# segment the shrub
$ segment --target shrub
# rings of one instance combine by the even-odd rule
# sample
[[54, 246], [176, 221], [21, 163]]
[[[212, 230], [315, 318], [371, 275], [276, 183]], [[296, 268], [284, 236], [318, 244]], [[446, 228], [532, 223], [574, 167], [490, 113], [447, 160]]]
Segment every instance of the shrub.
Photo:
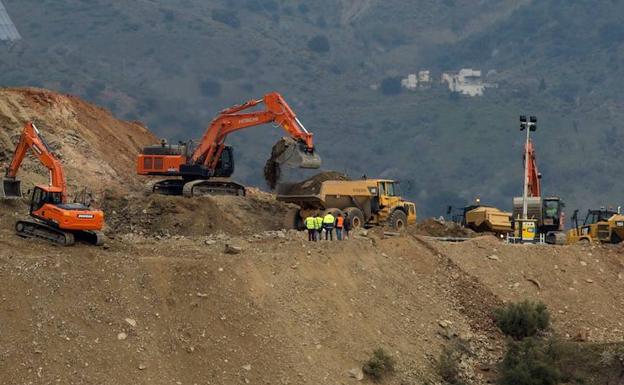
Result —
[[327, 37], [321, 35], [317, 35], [308, 41], [307, 45], [309, 49], [315, 52], [320, 53], [325, 53], [329, 51], [330, 49], [330, 45], [329, 41]]
[[444, 346], [442, 353], [440, 355], [437, 365], [437, 371], [441, 378], [447, 383], [453, 385], [458, 385], [465, 384], [461, 378], [460, 364], [462, 357], [470, 352], [468, 347], [460, 340], [456, 340], [449, 345]]
[[373, 379], [374, 381], [378, 381], [382, 379], [385, 375], [394, 372], [394, 361], [392, 357], [385, 352], [383, 348], [378, 348], [373, 352], [373, 356], [364, 364], [362, 368], [363, 372]]
[[397, 95], [402, 92], [401, 79], [397, 77], [389, 77], [382, 80], [381, 86], [381, 92], [385, 95]]
[[217, 10], [212, 10], [211, 16], [213, 20], [217, 21], [236, 29], [240, 28], [241, 24], [240, 19], [235, 11], [227, 10]]
[[548, 328], [550, 323], [550, 316], [546, 307], [543, 303], [539, 302], [524, 301], [519, 303], [512, 303], [495, 310], [494, 314], [496, 318], [496, 323], [503, 333], [511, 337], [516, 340], [521, 340], [524, 338], [534, 336]]
[[508, 345], [508, 349], [501, 364], [500, 371], [500, 385], [554, 385], [560, 383], [561, 377], [557, 365], [556, 358], [557, 354], [554, 348], [550, 343], [542, 341], [536, 338], [530, 337], [520, 341], [510, 341]]

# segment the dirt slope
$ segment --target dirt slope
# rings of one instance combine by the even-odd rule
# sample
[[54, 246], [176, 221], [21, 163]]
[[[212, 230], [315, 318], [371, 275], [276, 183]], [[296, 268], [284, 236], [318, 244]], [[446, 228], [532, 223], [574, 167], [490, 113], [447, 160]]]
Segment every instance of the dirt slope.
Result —
[[[346, 243], [308, 244], [300, 233], [282, 238], [262, 237], [251, 239], [228, 237], [208, 246], [201, 237], [159, 241], [135, 236], [110, 242], [107, 250], [84, 246], [62, 249], [36, 243], [27, 246], [6, 228], [0, 232], [0, 321], [10, 333], [0, 333], [0, 383], [32, 383], [105, 384], [133, 383], [138, 384], [323, 384], [352, 383], [346, 371], [360, 366], [376, 347], [383, 347], [397, 358], [397, 372], [388, 384], [435, 377], [432, 368], [448, 333], [438, 323], [447, 321], [453, 333], [465, 336], [479, 353], [498, 344], [488, 332], [471, 329], [475, 322], [464, 313], [452, 286], [446, 267], [426, 247], [408, 238], [381, 240], [359, 239]], [[240, 255], [223, 254], [224, 243], [235, 243], [244, 249]]]
[[624, 331], [624, 255], [621, 247], [609, 245], [577, 246], [554, 247], [550, 246], [518, 245], [506, 245], [491, 237], [482, 237], [460, 244], [444, 244], [442, 248], [461, 269], [474, 276], [500, 298], [506, 301], [516, 301], [526, 299], [542, 300], [551, 309], [555, 328], [562, 334], [574, 338], [580, 337], [599, 342], [620, 342]]
[[[51, 147], [60, 157], [66, 172], [70, 190], [74, 191], [79, 187], [89, 187], [95, 194], [109, 188], [125, 192], [141, 187], [141, 183], [135, 174], [135, 158], [141, 147], [158, 141], [141, 123], [119, 121], [107, 111], [85, 102], [74, 96], [62, 95], [46, 90], [29, 88], [27, 89], [0, 89], [0, 165], [4, 168], [10, 160], [24, 123], [29, 120], [34, 121]], [[20, 175], [26, 189], [35, 182], [46, 182], [47, 174], [34, 159], [27, 159]]]

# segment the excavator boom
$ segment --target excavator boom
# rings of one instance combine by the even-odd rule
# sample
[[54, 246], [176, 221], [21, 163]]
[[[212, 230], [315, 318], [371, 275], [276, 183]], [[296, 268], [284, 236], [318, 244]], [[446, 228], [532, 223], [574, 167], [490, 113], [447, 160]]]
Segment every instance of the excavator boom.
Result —
[[67, 197], [65, 176], [60, 162], [56, 159], [43, 139], [39, 131], [33, 123], [29, 122], [24, 127], [12, 160], [6, 171], [3, 183], [2, 198], [11, 199], [22, 198], [20, 182], [16, 177], [19, 169], [28, 151], [31, 151], [49, 171], [50, 176], [49, 185], [54, 188], [59, 189], [62, 195], [63, 202], [65, 202]]
[[[533, 145], [532, 141], [529, 141], [524, 155], [525, 159], [525, 164], [529, 164], [528, 165], [528, 197], [541, 197], [541, 175], [538, 170], [535, 149]], [[528, 163], [526, 163], [526, 157], [528, 153], [529, 158]]]
[[[292, 109], [278, 92], [265, 95], [262, 99], [252, 100], [240, 105], [222, 111], [211, 123], [205, 132], [199, 145], [191, 157], [191, 163], [202, 164], [210, 169], [215, 169], [224, 147], [224, 142], [228, 135], [234, 132], [251, 127], [269, 123], [275, 123], [284, 129], [292, 139], [301, 144], [302, 161], [299, 167], [308, 168], [320, 168], [320, 159], [315, 153], [313, 137], [301, 123]], [[261, 111], [243, 112], [264, 103], [265, 108]]]

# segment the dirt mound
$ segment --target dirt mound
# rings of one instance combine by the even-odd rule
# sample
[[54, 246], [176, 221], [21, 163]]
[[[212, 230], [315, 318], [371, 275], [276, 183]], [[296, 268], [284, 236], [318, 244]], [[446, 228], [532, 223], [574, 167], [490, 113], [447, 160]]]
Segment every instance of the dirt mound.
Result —
[[176, 196], [166, 196], [155, 194], [147, 196], [119, 196], [107, 195], [102, 204], [106, 215], [106, 233], [110, 236], [131, 233], [149, 236], [199, 236], [220, 233], [231, 235], [250, 235], [270, 231], [293, 228], [289, 220], [294, 217], [294, 207], [275, 200], [275, 196], [250, 188], [246, 197], [230, 196], [219, 196], [195, 198], [190, 199]]
[[334, 171], [326, 171], [315, 175], [312, 177], [298, 183], [286, 184], [280, 185], [278, 189], [279, 193], [285, 195], [314, 195], [319, 193], [323, 182], [331, 180], [343, 181], [348, 180], [352, 180], [345, 174]]
[[270, 189], [274, 190], [276, 187], [281, 175], [281, 169], [280, 165], [276, 160], [283, 154], [287, 147], [287, 144], [285, 138], [283, 138], [277, 142], [273, 145], [270, 158], [266, 162], [264, 168], [264, 177], [267, 184]]
[[476, 234], [471, 230], [463, 227], [453, 222], [442, 221], [435, 219], [429, 218], [424, 221], [416, 225], [409, 228], [410, 233], [417, 235], [421, 235], [437, 237], [450, 237], [465, 238], [474, 237]]
[[[140, 187], [141, 183], [135, 172], [136, 155], [142, 147], [157, 141], [156, 137], [139, 123], [119, 121], [108, 111], [85, 102], [75, 96], [63, 95], [40, 89], [28, 88], [26, 89], [0, 89], [0, 165], [4, 169], [10, 160], [22, 129], [25, 122], [32, 121], [36, 124], [45, 139], [63, 164], [71, 193], [86, 187], [99, 195], [105, 189], [127, 192]], [[46, 183], [48, 176], [47, 171], [29, 156], [19, 174], [24, 189], [35, 183]]]

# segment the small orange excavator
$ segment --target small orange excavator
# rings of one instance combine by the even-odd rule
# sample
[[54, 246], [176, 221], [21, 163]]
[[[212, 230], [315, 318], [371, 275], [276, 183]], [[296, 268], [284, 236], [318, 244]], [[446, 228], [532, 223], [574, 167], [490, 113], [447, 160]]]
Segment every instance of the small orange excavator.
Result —
[[[275, 162], [293, 167], [316, 169], [320, 167], [321, 162], [313, 143], [313, 134], [307, 131], [296, 115], [280, 94], [274, 92], [266, 95], [261, 99], [252, 100], [222, 111], [212, 121], [199, 143], [188, 142], [175, 145], [167, 144], [165, 140], [159, 145], [145, 147], [137, 160], [137, 171], [139, 175], [171, 176], [179, 178], [157, 181], [151, 191], [167, 195], [183, 195], [189, 197], [203, 195], [245, 195], [245, 186], [228, 179], [234, 172], [233, 148], [224, 144], [228, 135], [236, 131], [273, 122], [282, 127], [289, 135]], [[263, 103], [265, 109], [257, 111], [246, 111]]]
[[15, 227], [18, 235], [23, 237], [43, 239], [59, 245], [68, 246], [73, 244], [78, 239], [96, 245], [101, 245], [104, 239], [99, 231], [103, 228], [104, 216], [103, 211], [91, 209], [82, 203], [67, 203], [66, 182], [62, 166], [53, 154], [34, 124], [30, 122], [24, 126], [23, 131], [11, 162], [2, 181], [1, 199], [17, 199], [22, 197], [20, 182], [16, 177], [19, 169], [29, 149], [49, 171], [50, 175], [49, 185], [38, 185], [34, 187], [30, 205], [30, 214], [35, 221], [22, 220], [17, 222]]

